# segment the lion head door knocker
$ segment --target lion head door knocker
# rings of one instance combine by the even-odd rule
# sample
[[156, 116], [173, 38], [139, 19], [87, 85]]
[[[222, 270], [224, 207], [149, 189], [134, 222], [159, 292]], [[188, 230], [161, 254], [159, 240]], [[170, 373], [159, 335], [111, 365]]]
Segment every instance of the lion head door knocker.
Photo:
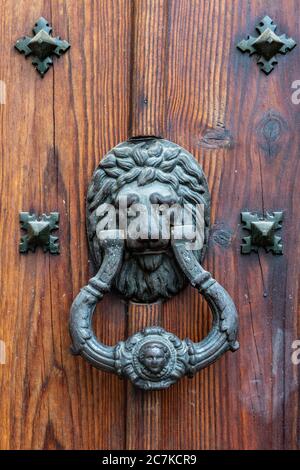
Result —
[[[133, 139], [119, 145], [109, 152], [95, 171], [87, 194], [87, 227], [90, 250], [98, 272], [78, 294], [71, 308], [70, 330], [73, 343], [73, 352], [82, 356], [95, 367], [130, 379], [137, 387], [147, 390], [156, 390], [166, 388], [185, 375], [192, 377], [196, 372], [212, 363], [228, 350], [234, 351], [238, 348], [237, 335], [237, 313], [233, 301], [227, 292], [201, 265], [208, 240], [210, 216], [210, 196], [205, 176], [202, 169], [191, 154], [176, 144], [163, 139], [149, 137]], [[108, 291], [112, 290], [128, 301], [147, 303], [166, 300], [177, 294], [189, 281], [209, 303], [213, 317], [213, 324], [208, 336], [199, 343], [195, 343], [188, 339], [182, 340], [158, 326], [150, 326], [112, 347], [102, 343], [96, 338], [92, 328], [92, 318], [96, 305]]]

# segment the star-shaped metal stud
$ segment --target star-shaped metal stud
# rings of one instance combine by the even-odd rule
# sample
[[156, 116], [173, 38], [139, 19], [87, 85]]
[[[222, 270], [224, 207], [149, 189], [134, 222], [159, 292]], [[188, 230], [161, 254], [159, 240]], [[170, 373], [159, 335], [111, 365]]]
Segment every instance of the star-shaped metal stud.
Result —
[[30, 37], [27, 36], [20, 39], [16, 42], [15, 46], [17, 50], [25, 55], [25, 57], [32, 55], [33, 57], [32, 63], [40, 74], [43, 77], [53, 63], [51, 56], [55, 54], [58, 58], [69, 49], [70, 45], [67, 41], [63, 40], [59, 37], [55, 38], [51, 37], [52, 27], [50, 27], [48, 22], [45, 18], [41, 17], [37, 22], [33, 30], [34, 36]]
[[53, 212], [49, 215], [43, 214], [40, 218], [34, 214], [31, 214], [27, 212], [20, 212], [20, 219], [21, 229], [27, 232], [26, 234], [21, 237], [20, 248], [20, 253], [26, 253], [30, 251], [34, 252], [38, 246], [42, 247], [44, 252], [48, 251], [52, 254], [59, 254], [59, 248], [58, 237], [51, 235], [52, 231], [57, 230], [59, 221], [59, 213]]
[[263, 247], [267, 252], [271, 251], [275, 254], [283, 254], [282, 238], [279, 236], [274, 235], [276, 231], [282, 228], [283, 214], [282, 212], [266, 213], [265, 218], [256, 213], [246, 212], [241, 212], [241, 219], [244, 225], [244, 229], [248, 230], [252, 233], [243, 239], [244, 244], [241, 245], [241, 250], [243, 254], [248, 254], [252, 251], [257, 252], [259, 247]]
[[274, 68], [274, 65], [278, 63], [276, 56], [278, 53], [285, 54], [296, 46], [296, 42], [292, 38], [288, 38], [285, 34], [278, 36], [275, 32], [277, 27], [269, 16], [265, 16], [256, 28], [260, 35], [257, 37], [248, 36], [247, 40], [243, 40], [236, 46], [243, 52], [249, 52], [250, 55], [254, 54], [258, 54], [258, 64], [263, 71], [268, 75]]

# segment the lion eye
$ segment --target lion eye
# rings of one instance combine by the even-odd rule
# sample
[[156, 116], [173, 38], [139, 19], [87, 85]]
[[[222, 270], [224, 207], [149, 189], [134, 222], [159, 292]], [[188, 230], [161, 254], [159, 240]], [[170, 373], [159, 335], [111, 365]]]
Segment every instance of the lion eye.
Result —
[[161, 205], [165, 204], [170, 206], [174, 205], [178, 203], [178, 198], [177, 198], [174, 196], [170, 195], [164, 196], [158, 193], [153, 193], [150, 197], [150, 202], [153, 204], [157, 204]]
[[123, 195], [118, 198], [117, 202], [119, 206], [121, 205], [126, 207], [129, 208], [130, 206], [139, 202], [139, 196], [136, 194], [126, 194], [128, 195]]

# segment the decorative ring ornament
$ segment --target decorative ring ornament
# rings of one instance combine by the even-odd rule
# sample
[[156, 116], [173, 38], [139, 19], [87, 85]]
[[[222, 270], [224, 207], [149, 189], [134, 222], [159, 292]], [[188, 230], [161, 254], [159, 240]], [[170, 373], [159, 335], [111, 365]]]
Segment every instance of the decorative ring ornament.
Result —
[[[89, 241], [98, 272], [78, 294], [71, 307], [70, 332], [73, 343], [72, 350], [74, 354], [80, 355], [96, 368], [127, 378], [136, 386], [145, 390], [160, 390], [168, 387], [185, 375], [193, 377], [195, 373], [214, 362], [228, 350], [235, 351], [239, 346], [237, 340], [238, 320], [235, 305], [227, 292], [200, 264], [207, 240], [209, 219], [209, 195], [206, 181], [202, 169], [190, 154], [175, 144], [161, 139], [130, 140], [113, 149], [98, 167], [89, 190], [87, 204]], [[148, 302], [148, 298], [165, 300], [184, 286], [186, 280], [208, 301], [214, 321], [207, 337], [196, 344], [189, 339], [182, 340], [159, 326], [148, 327], [114, 346], [107, 346], [97, 339], [92, 328], [92, 317], [97, 304], [110, 289], [116, 291], [127, 299]], [[147, 240], [132, 240], [122, 229], [98, 230], [97, 225], [103, 216], [98, 209], [103, 200], [115, 203], [123, 187], [127, 195], [137, 194], [144, 203], [158, 194], [167, 199], [175, 194], [182, 205], [184, 199], [196, 199], [197, 193], [204, 206], [204, 233], [202, 249], [192, 250], [185, 237], [178, 237], [177, 233], [183, 233], [184, 226], [173, 224], [169, 242], [161, 238], [152, 243]], [[174, 187], [170, 194], [164, 193], [171, 183], [163, 183], [167, 188], [160, 186], [157, 182], [165, 179], [165, 172], [169, 172], [169, 180]], [[172, 275], [177, 282], [172, 293], [166, 278]], [[188, 173], [191, 179], [190, 184], [182, 188]], [[152, 287], [143, 290], [138, 284], [139, 279], [142, 285]], [[158, 271], [163, 264], [164, 270]]]

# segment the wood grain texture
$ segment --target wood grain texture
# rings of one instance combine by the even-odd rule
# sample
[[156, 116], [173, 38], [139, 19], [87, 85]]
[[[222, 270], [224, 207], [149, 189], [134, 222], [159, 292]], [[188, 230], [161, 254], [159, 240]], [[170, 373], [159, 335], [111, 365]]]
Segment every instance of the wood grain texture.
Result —
[[[79, 2], [63, 1], [52, 5], [52, 23], [61, 31], [67, 30], [72, 47], [69, 55], [63, 66], [54, 68], [54, 117], [56, 133], [55, 144], [59, 171], [63, 178], [58, 175], [58, 187], [57, 191], [60, 196], [60, 209], [63, 215], [65, 246], [63, 255], [69, 274], [69, 289], [65, 298], [66, 321], [68, 321], [69, 309], [73, 299], [92, 274], [94, 268], [88, 269], [88, 252], [86, 242], [85, 219], [85, 198], [88, 184], [95, 168], [108, 150], [127, 137], [129, 109], [129, 90], [131, 19], [130, 0], [118, 2], [112, 0], [108, 1]], [[67, 348], [69, 342], [65, 323], [61, 328], [61, 333], [66, 342], [66, 351], [69, 363], [69, 386], [75, 395], [70, 401], [76, 420], [69, 428], [80, 430], [76, 435], [78, 442], [74, 445], [84, 448], [123, 448], [125, 444], [125, 384], [111, 374], [101, 374], [79, 358], [70, 358]], [[95, 330], [98, 336], [109, 344], [115, 344], [125, 336], [125, 306], [117, 299], [106, 297], [96, 310], [95, 321]], [[54, 310], [59, 312], [59, 305], [55, 291], [53, 295]], [[63, 277], [57, 283], [57, 287], [63, 296]], [[68, 112], [62, 112], [62, 102], [64, 108]]]
[[165, 132], [163, 117], [165, 112], [167, 75], [165, 75], [167, 71], [166, 66], [166, 56], [168, 48], [167, 40], [168, 36], [168, 1], [162, 0], [132, 0], [132, 26], [131, 89], [130, 136], [145, 136], [149, 135], [162, 136]]
[[[1, 4], [1, 44], [5, 44], [4, 55], [1, 61], [1, 77], [8, 85], [8, 102], [1, 110], [2, 149], [1, 162], [1, 267], [2, 294], [1, 299], [1, 337], [6, 343], [8, 352], [7, 365], [1, 368], [2, 393], [6, 398], [1, 401], [1, 448], [20, 449], [123, 448], [125, 444], [125, 384], [108, 374], [100, 374], [81, 360], [71, 356], [68, 323], [70, 306], [76, 294], [90, 277], [85, 230], [85, 197], [87, 186], [96, 165], [109, 149], [128, 136], [131, 7], [129, 1], [74, 2], [60, 1], [7, 1]], [[72, 46], [70, 51], [60, 59], [42, 80], [29, 62], [12, 49], [15, 41], [25, 33], [29, 34], [35, 22], [43, 14], [53, 25], [54, 33], [68, 40]], [[60, 229], [61, 255], [53, 258], [40, 252], [21, 257], [18, 252], [19, 227], [18, 210], [50, 211], [57, 210], [61, 213]], [[124, 337], [125, 323], [124, 307], [117, 299], [105, 299], [96, 314], [95, 329], [100, 337], [112, 344]]]
[[[212, 236], [205, 266], [231, 294], [235, 300], [240, 314], [240, 351], [226, 356], [192, 380], [187, 379], [160, 394], [160, 419], [164, 425], [159, 442], [153, 433], [151, 441], [147, 440], [147, 448], [166, 449], [228, 449], [299, 448], [299, 394], [299, 368], [291, 363], [291, 344], [299, 335], [298, 278], [297, 247], [298, 216], [297, 201], [299, 197], [297, 185], [299, 111], [290, 102], [290, 86], [299, 74], [299, 47], [287, 56], [280, 56], [278, 66], [268, 78], [257, 67], [255, 59], [236, 51], [236, 43], [248, 34], [253, 34], [255, 26], [266, 13], [274, 19], [280, 30], [297, 39], [299, 35], [299, 21], [291, 13], [299, 10], [297, 2], [288, 0], [282, 10], [282, 3], [275, 1], [200, 1], [170, 0], [163, 2], [135, 2], [137, 12], [135, 27], [139, 32], [140, 58], [132, 70], [145, 69], [150, 77], [157, 71], [156, 86], [144, 76], [133, 77], [143, 88], [136, 86], [140, 95], [132, 109], [137, 113], [132, 119], [140, 125], [134, 129], [137, 134], [157, 132], [190, 150], [204, 167], [212, 193]], [[277, 257], [263, 253], [240, 256], [241, 232], [239, 214], [244, 210], [285, 210], [285, 256]], [[206, 334], [209, 328], [208, 310], [196, 292], [189, 288], [179, 296], [162, 306], [162, 325], [181, 337], [188, 336], [195, 340]], [[151, 49], [154, 41], [150, 21], [156, 26], [163, 23], [165, 50], [159, 55], [142, 53]], [[144, 426], [146, 418], [135, 422], [134, 436]], [[163, 22], [158, 4], [168, 16]], [[144, 106], [141, 96], [152, 96]], [[140, 446], [145, 445], [146, 436], [140, 438]]]
[[[7, 364], [0, 367], [0, 449], [19, 449], [295, 449], [300, 447], [299, 426], [299, 367], [291, 364], [292, 342], [300, 337], [299, 244], [300, 219], [299, 158], [300, 120], [298, 107], [291, 102], [291, 83], [300, 77], [300, 47], [279, 58], [279, 63], [268, 78], [259, 70], [255, 59], [236, 50], [236, 43], [254, 31], [255, 26], [266, 13], [274, 19], [280, 31], [300, 42], [297, 0], [251, 0], [104, 0], [83, 2], [78, 0], [4, 0], [0, 7], [0, 42], [2, 46], [0, 77], [7, 85], [7, 104], [0, 106], [0, 339], [6, 342]], [[131, 384], [92, 368], [80, 358], [69, 354], [68, 318], [71, 302], [94, 270], [89, 266], [85, 230], [85, 193], [94, 168], [109, 149], [132, 135], [158, 135], [169, 139], [188, 149], [204, 167], [212, 194], [212, 229], [209, 249], [204, 265], [229, 292], [235, 301], [240, 315], [240, 351], [229, 354], [191, 380], [186, 378], [166, 391], [149, 393], [134, 389]], [[119, 299], [108, 297], [97, 307], [94, 329], [103, 341], [112, 344], [147, 325], [160, 324], [180, 337], [197, 340], [206, 335], [210, 327], [209, 311], [203, 299], [190, 287], [163, 305], [125, 307]], [[284, 257], [261, 252], [247, 256], [240, 255], [241, 231], [239, 214], [243, 210], [284, 210]], [[71, 50], [58, 60], [42, 81], [29, 63], [12, 48], [17, 38], [28, 33], [41, 14], [50, 20], [56, 34], [71, 42]], [[21, 257], [18, 252], [19, 230], [18, 214], [20, 210], [49, 211], [58, 210], [61, 215], [60, 231], [61, 255], [53, 258], [40, 252]]]

